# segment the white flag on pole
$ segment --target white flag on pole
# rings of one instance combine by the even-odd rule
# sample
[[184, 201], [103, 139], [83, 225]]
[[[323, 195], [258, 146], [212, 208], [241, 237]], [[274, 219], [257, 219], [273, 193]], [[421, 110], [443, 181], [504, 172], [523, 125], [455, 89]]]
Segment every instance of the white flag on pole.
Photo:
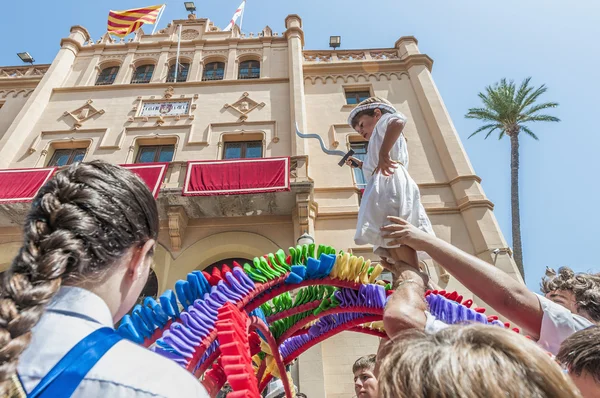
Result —
[[243, 14], [245, 6], [246, 0], [244, 0], [235, 12], [230, 22], [226, 28], [225, 27], [224, 31], [229, 31], [232, 29], [236, 22], [239, 17]]

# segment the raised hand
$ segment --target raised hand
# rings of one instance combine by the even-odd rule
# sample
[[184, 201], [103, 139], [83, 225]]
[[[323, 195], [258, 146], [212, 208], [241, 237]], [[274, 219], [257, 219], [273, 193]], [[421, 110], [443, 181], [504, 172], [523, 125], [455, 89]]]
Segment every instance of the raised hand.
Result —
[[398, 217], [389, 216], [388, 219], [392, 224], [385, 226], [381, 228], [382, 236], [387, 239], [394, 239], [388, 243], [391, 245], [406, 245], [417, 251], [423, 250], [427, 243], [433, 236], [419, 229], [405, 220]]

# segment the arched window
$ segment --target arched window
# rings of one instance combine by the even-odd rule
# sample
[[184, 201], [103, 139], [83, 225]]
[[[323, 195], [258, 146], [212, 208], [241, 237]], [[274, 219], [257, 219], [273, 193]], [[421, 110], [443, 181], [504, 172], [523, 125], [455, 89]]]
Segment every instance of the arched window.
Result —
[[[177, 82], [183, 82], [187, 81], [190, 65], [189, 63], [179, 63], [179, 66], [177, 70]], [[175, 75], [176, 65], [175, 63], [169, 67], [167, 82], [175, 82]]]
[[147, 65], [142, 65], [136, 68], [131, 81], [132, 84], [138, 84], [149, 83], [152, 77], [153, 72], [155, 67], [153, 64], [145, 64]]
[[111, 67], [107, 67], [101, 70], [101, 71], [95, 83], [96, 86], [103, 85], [109, 85], [113, 84], [120, 68], [119, 66], [113, 66]]
[[250, 60], [248, 61], [244, 61], [239, 64], [239, 68], [238, 79], [256, 79], [260, 78], [260, 63], [257, 61]]
[[212, 62], [205, 65], [202, 80], [204, 81], [219, 80], [223, 80], [224, 76], [225, 64], [222, 62]]
[[251, 259], [239, 258], [227, 258], [229, 259], [224, 259], [214, 263], [205, 268], [203, 271], [207, 272], [208, 274], [212, 274], [212, 270], [216, 267], [219, 269], [221, 269], [223, 265], [227, 265], [229, 268], [233, 269], [234, 265], [232, 264], [235, 262], [241, 266], [243, 267], [244, 264], [249, 263], [247, 264], [252, 264], [252, 260]]

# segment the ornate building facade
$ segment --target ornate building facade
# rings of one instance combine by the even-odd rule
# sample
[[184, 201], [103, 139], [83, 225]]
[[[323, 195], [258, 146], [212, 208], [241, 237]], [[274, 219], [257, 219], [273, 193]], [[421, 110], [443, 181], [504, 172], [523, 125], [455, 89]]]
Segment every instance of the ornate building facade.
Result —
[[[419, 51], [415, 37], [401, 37], [391, 48], [342, 51], [305, 51], [302, 21], [296, 14], [285, 19], [285, 32], [278, 34], [267, 27], [258, 34], [242, 35], [236, 26], [231, 32], [220, 31], [207, 19], [176, 20], [152, 36], [140, 30], [133, 39], [116, 41], [105, 35], [93, 41], [85, 28], [74, 25], [51, 64], [0, 68], [0, 271], [6, 270], [21, 243], [21, 224], [32, 196], [54, 169], [81, 160], [101, 159], [133, 168], [147, 166], [147, 182], [156, 192], [162, 221], [153, 280], [149, 282], [147, 294], [160, 294], [189, 272], [236, 259], [238, 262], [295, 245], [300, 240], [312, 240], [374, 259], [370, 247], [355, 246], [353, 238], [364, 179], [361, 172], [337, 165], [340, 158], [324, 154], [317, 141], [296, 136], [296, 123], [301, 131], [319, 134], [329, 149], [354, 150], [358, 157], [365, 153], [366, 143], [345, 122], [354, 105], [372, 94], [386, 98], [409, 118], [405, 131], [409, 145], [411, 174], [420, 186], [424, 205], [439, 237], [495, 265], [521, 281], [493, 213], [493, 204], [487, 199], [466, 154], [431, 75], [433, 60]], [[378, 340], [346, 332], [309, 350], [300, 358], [295, 377], [301, 391], [310, 397], [347, 397], [353, 394], [351, 365], [358, 356], [376, 352]], [[428, 272], [443, 288], [464, 291], [438, 264], [428, 263]], [[178, 25], [182, 25], [179, 66], [176, 62]]]

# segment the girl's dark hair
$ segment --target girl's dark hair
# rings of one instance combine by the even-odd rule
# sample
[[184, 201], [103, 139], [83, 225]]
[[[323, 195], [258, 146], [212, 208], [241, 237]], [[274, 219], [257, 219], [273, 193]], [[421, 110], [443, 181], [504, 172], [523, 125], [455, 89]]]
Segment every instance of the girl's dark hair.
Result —
[[24, 223], [24, 239], [22, 247], [2, 280], [0, 295], [0, 396], [4, 392], [10, 378], [14, 375], [19, 357], [30, 341], [32, 328], [37, 323], [45, 308], [62, 284], [76, 284], [81, 281], [94, 282], [102, 279], [113, 264], [121, 258], [132, 246], [141, 246], [150, 239], [157, 239], [159, 224], [156, 202], [144, 182], [130, 171], [118, 166], [99, 161], [77, 164], [60, 171], [38, 191]]
[[381, 108], [375, 108], [373, 109], [367, 109], [359, 112], [353, 117], [352, 122], [352, 128], [355, 128], [358, 123], [359, 119], [364, 115], [369, 115], [367, 116], [373, 117], [375, 114], [375, 109], [379, 109], [382, 115], [384, 114], [391, 113], [389, 110]]

